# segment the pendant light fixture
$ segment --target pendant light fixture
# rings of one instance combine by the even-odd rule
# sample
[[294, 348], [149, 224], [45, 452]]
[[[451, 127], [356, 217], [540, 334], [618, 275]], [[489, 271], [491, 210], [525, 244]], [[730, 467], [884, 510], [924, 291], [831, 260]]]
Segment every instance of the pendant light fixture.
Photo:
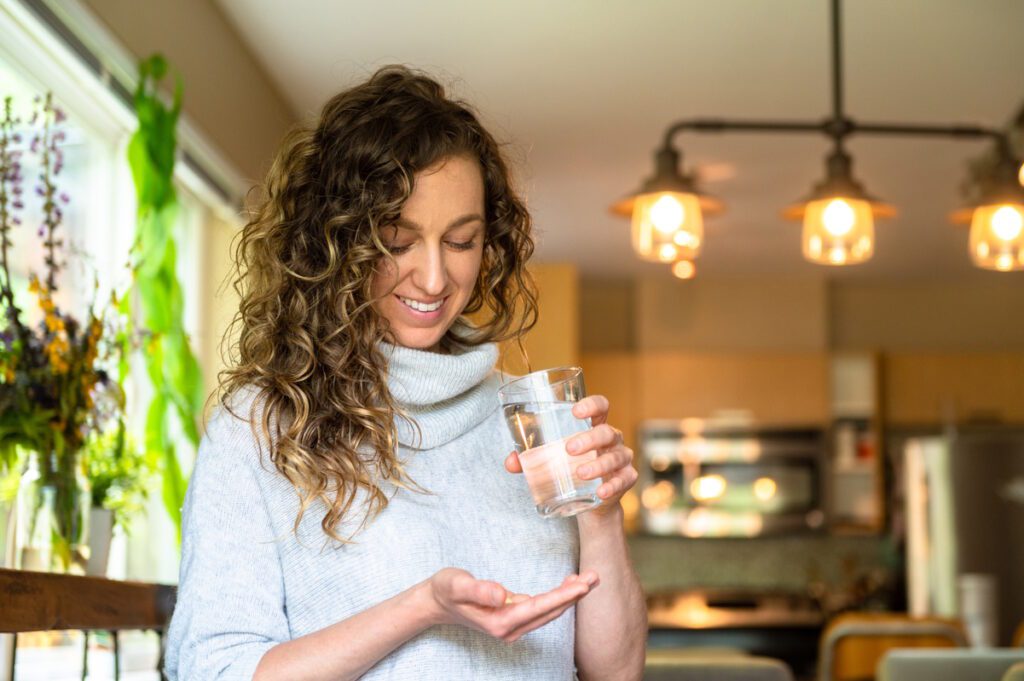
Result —
[[867, 194], [862, 185], [853, 178], [851, 171], [852, 159], [842, 148], [836, 148], [826, 161], [826, 179], [815, 186], [810, 195], [802, 201], [787, 208], [783, 213], [784, 218], [803, 221], [802, 255], [811, 262], [828, 265], [848, 265], [860, 263], [870, 259], [874, 251], [874, 218], [887, 218], [895, 215], [895, 209]]
[[951, 218], [956, 222], [970, 224], [969, 247], [972, 260], [979, 267], [1000, 271], [1024, 270], [1024, 188], [1020, 171], [1008, 148], [1002, 148], [993, 177], [982, 189], [978, 201], [954, 213]]
[[700, 252], [704, 240], [703, 216], [720, 213], [724, 207], [718, 200], [697, 190], [693, 178], [680, 174], [680, 154], [670, 147], [659, 150], [656, 160], [656, 172], [635, 193], [612, 207], [614, 213], [632, 218], [632, 245], [637, 255], [643, 259], [655, 262], [670, 263], [682, 258], [692, 261]]
[[784, 209], [783, 217], [803, 222], [802, 253], [811, 262], [832, 266], [852, 265], [870, 260], [874, 251], [874, 220], [895, 216], [894, 207], [871, 196], [851, 174], [852, 160], [845, 148], [846, 139], [855, 134], [949, 137], [992, 140], [998, 147], [1002, 161], [979, 203], [952, 215], [954, 220], [971, 222], [970, 253], [977, 266], [1004, 271], [1024, 267], [1024, 165], [1012, 156], [1007, 135], [1003, 131], [974, 125], [940, 126], [922, 124], [857, 123], [844, 112], [841, 52], [841, 0], [831, 0], [832, 115], [821, 121], [732, 121], [717, 119], [693, 119], [676, 122], [668, 128], [656, 156], [656, 172], [638, 190], [611, 206], [612, 213], [632, 217], [632, 245], [637, 255], [644, 260], [666, 263], [689, 263], [678, 268], [692, 278], [704, 239], [702, 218], [723, 212], [724, 204], [697, 189], [695, 178], [682, 170], [680, 153], [673, 144], [675, 136], [683, 131], [710, 132], [819, 133], [831, 139], [833, 150], [826, 160], [826, 176], [803, 200]]

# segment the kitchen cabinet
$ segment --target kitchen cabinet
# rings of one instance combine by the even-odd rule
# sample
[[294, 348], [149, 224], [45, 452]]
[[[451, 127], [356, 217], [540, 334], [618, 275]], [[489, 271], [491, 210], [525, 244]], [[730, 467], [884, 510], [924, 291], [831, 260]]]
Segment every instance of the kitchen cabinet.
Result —
[[1024, 352], [887, 352], [884, 357], [884, 414], [886, 422], [893, 426], [912, 426], [975, 422], [1024, 422]]
[[830, 527], [834, 532], [875, 533], [884, 529], [885, 514], [885, 458], [880, 445], [885, 439], [883, 434], [885, 423], [883, 413], [881, 362], [880, 356], [873, 353], [834, 353], [830, 360], [831, 425], [829, 429], [829, 443], [828, 490]]

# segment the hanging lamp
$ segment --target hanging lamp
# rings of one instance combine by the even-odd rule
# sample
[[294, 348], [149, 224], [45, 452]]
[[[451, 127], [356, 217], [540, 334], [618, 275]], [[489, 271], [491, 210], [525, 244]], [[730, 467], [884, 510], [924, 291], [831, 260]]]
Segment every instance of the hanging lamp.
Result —
[[[632, 243], [637, 255], [642, 259], [669, 264], [680, 260], [693, 261], [703, 245], [703, 217], [724, 211], [723, 203], [697, 190], [693, 177], [681, 173], [679, 166], [680, 154], [672, 144], [676, 135], [685, 131], [699, 132], [812, 133], [824, 135], [832, 141], [834, 150], [827, 160], [825, 180], [814, 187], [810, 196], [782, 211], [785, 218], [803, 221], [802, 253], [808, 261], [829, 266], [852, 265], [870, 260], [874, 251], [874, 221], [895, 216], [895, 208], [870, 196], [851, 174], [852, 161], [844, 146], [848, 137], [862, 134], [992, 140], [1001, 149], [1010, 149], [1007, 132], [976, 125], [954, 125], [859, 123], [848, 117], [844, 111], [840, 0], [830, 0], [832, 114], [825, 119], [814, 121], [742, 121], [702, 118], [679, 121], [669, 126], [656, 157], [656, 173], [635, 193], [611, 206], [613, 214], [632, 216]], [[987, 192], [985, 202], [965, 209], [972, 226], [970, 242], [971, 257], [978, 266], [999, 270], [1024, 268], [1021, 240], [1024, 236], [1024, 199], [1020, 197], [1024, 176], [1024, 165], [1018, 165], [1007, 158], [1007, 169], [999, 170], [998, 188]]]
[[671, 263], [681, 258], [692, 260], [699, 255], [704, 239], [703, 219], [705, 215], [716, 215], [725, 209], [720, 201], [698, 190], [693, 177], [682, 174], [680, 153], [670, 147], [664, 147], [657, 152], [655, 173], [638, 190], [612, 206], [612, 213], [632, 218], [632, 245], [635, 252], [642, 259], [654, 262]]
[[969, 252], [974, 264], [982, 268], [1005, 272], [1024, 269], [1024, 193], [1017, 161], [1012, 158], [1008, 149], [1004, 147], [992, 177], [982, 188], [979, 200], [951, 214], [952, 222], [970, 224], [969, 240]]

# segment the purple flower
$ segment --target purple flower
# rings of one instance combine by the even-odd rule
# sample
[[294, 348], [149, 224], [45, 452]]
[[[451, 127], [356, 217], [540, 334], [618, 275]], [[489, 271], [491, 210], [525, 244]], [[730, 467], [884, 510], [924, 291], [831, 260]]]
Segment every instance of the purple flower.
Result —
[[42, 225], [37, 232], [37, 234], [39, 238], [43, 238], [45, 235], [45, 225]]
[[17, 210], [20, 210], [24, 208], [24, 206], [23, 202], [17, 200], [12, 203], [12, 207]]
[[20, 218], [16, 217], [12, 217], [11, 219], [13, 224], [15, 225], [19, 225], [22, 223], [21, 222]]
[[33, 153], [37, 153], [39, 148], [39, 143], [40, 141], [38, 136], [34, 136], [30, 145], [30, 148]]
[[61, 192], [59, 196], [60, 200], [65, 204], [69, 203], [70, 199], [70, 198], [66, 192]]
[[35, 190], [37, 195], [43, 197], [41, 196], [45, 196], [45, 191], [44, 187], [40, 186], [36, 186]]
[[12, 137], [13, 142], [16, 143], [20, 143], [22, 139], [21, 135], [17, 133], [15, 133]]
[[23, 188], [17, 185], [13, 187], [12, 192], [15, 196], [20, 196], [23, 192]]
[[62, 109], [54, 108], [55, 116], [55, 122], [60, 123], [66, 120], [66, 116]]

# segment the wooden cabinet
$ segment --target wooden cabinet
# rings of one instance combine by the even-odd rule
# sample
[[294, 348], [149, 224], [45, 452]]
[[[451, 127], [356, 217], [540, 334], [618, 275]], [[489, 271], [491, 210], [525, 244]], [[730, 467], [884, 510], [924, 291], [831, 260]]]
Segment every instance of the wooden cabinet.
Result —
[[929, 425], [980, 421], [1024, 422], [1024, 352], [987, 352], [983, 353], [949, 352], [888, 352], [883, 359], [883, 385], [885, 421], [891, 425]]
[[657, 418], [709, 417], [729, 411], [744, 411], [757, 423], [766, 425], [825, 424], [829, 418], [829, 393], [828, 360], [826, 353], [713, 353], [656, 352], [643, 354], [623, 353], [586, 353], [581, 358], [589, 392], [605, 394], [611, 401], [614, 413], [632, 430], [640, 421]]

